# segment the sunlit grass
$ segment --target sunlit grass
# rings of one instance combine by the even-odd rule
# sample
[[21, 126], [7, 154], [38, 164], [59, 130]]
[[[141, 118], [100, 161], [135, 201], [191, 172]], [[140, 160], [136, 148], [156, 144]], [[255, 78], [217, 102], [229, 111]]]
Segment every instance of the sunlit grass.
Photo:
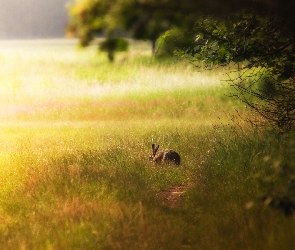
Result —
[[[159, 61], [150, 56], [150, 47], [148, 43], [133, 42], [129, 52], [117, 55], [114, 65], [108, 64], [106, 55], [98, 54], [96, 46], [81, 50], [77, 49], [75, 43], [70, 41], [16, 41], [12, 43], [0, 42], [1, 77], [0, 82], [0, 241], [0, 249], [264, 249], [292, 249], [294, 241], [294, 221], [260, 204], [257, 198], [260, 194], [257, 178], [261, 172], [264, 156], [274, 154], [267, 135], [242, 120], [250, 115], [240, 102], [228, 98], [229, 88], [219, 81], [224, 78], [224, 70], [200, 72], [188, 63], [176, 59]], [[156, 166], [148, 161], [152, 143], [160, 143], [160, 149], [171, 148], [180, 153], [182, 161], [181, 167]], [[182, 184], [188, 185], [188, 189], [181, 198], [180, 206], [173, 208], [164, 206], [157, 194], [161, 191]]]
[[[182, 142], [187, 144], [187, 134], [180, 129], [177, 133], [179, 124], [173, 124], [169, 121], [157, 125], [151, 121], [145, 124], [136, 121], [126, 122], [121, 122], [104, 122], [97, 124], [54, 124], [50, 127], [45, 124], [28, 127], [20, 126], [11, 126], [5, 130], [6, 137], [10, 137], [10, 144], [14, 151], [11, 155], [10, 165], [17, 170], [18, 179], [14, 179], [15, 183], [1, 193], [1, 203], [5, 213], [5, 225], [11, 228], [9, 236], [13, 239], [11, 246], [24, 244], [26, 247], [41, 246], [46, 238], [54, 248], [78, 245], [83, 248], [89, 242], [89, 247], [118, 244], [125, 246], [139, 246], [143, 243], [152, 248], [154, 239], [160, 232], [152, 222], [161, 214], [157, 209], [149, 211], [146, 207], [154, 203], [155, 195], [157, 191], [172, 185], [189, 181], [189, 172], [179, 169], [153, 168], [147, 160], [150, 153], [150, 144], [155, 141], [167, 146], [173, 144], [186, 147]], [[188, 162], [187, 169], [192, 168], [197, 158], [193, 155], [183, 155], [183, 160]], [[167, 221], [177, 227], [177, 223], [169, 220], [169, 216], [161, 222], [165, 226]], [[169, 234], [164, 234], [159, 238], [167, 242], [170, 238]], [[14, 219], [23, 221], [20, 225], [14, 225]], [[130, 234], [134, 234], [136, 241], [129, 241]], [[17, 238], [17, 231], [26, 231]], [[155, 228], [153, 232], [148, 231], [150, 227]], [[11, 180], [11, 175], [4, 176]], [[190, 124], [191, 129], [197, 125]], [[68, 237], [75, 238], [69, 242]], [[175, 150], [185, 150], [179, 147]], [[69, 230], [68, 236], [64, 233]], [[51, 218], [50, 222], [45, 218]], [[11, 169], [11, 173], [16, 170]]]

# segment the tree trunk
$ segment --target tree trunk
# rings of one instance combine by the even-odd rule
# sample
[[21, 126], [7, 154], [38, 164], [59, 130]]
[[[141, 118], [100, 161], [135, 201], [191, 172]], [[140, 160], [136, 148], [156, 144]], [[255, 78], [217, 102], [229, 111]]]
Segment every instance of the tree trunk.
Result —
[[114, 50], [110, 49], [108, 51], [108, 58], [109, 62], [112, 62], [110, 63], [114, 62], [114, 52], [115, 54]]
[[157, 39], [153, 39], [152, 42], [152, 55], [155, 55], [156, 53], [156, 43]]

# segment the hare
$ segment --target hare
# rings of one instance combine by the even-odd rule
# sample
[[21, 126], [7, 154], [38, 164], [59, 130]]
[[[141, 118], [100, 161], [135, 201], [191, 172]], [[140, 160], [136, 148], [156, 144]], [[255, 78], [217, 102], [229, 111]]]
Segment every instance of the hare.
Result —
[[158, 153], [157, 152], [159, 148], [159, 145], [155, 147], [155, 144], [152, 144], [152, 148], [153, 152], [152, 154], [149, 158], [149, 160], [158, 164], [171, 164], [180, 165], [180, 155], [176, 152], [172, 150], [168, 149], [165, 149], [165, 150]]

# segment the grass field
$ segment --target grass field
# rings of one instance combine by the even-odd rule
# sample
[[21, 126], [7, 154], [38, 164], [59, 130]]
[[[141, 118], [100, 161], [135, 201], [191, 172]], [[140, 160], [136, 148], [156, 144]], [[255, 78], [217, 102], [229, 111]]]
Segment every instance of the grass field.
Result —
[[[132, 42], [129, 52], [117, 55], [115, 64], [108, 64], [106, 54], [99, 54], [95, 45], [83, 50], [77, 49], [73, 41], [62, 40], [36, 41], [0, 41], [0, 119], [0, 249], [293, 249], [295, 241], [295, 223], [293, 217], [286, 217], [279, 211], [266, 206], [260, 199], [270, 188], [275, 179], [268, 178], [287, 162], [294, 167], [294, 160], [283, 157], [294, 153], [294, 139], [278, 141], [267, 132], [243, 121], [253, 115], [240, 102], [228, 97], [230, 90], [228, 86], [222, 83], [226, 69], [215, 71], [199, 71], [187, 62], [174, 59], [156, 60], [150, 56], [150, 45], [143, 42]], [[158, 143], [162, 149], [171, 148], [180, 153], [182, 161], [181, 167], [157, 166], [148, 161], [152, 143]], [[173, 190], [184, 185], [185, 189], [171, 206], [169, 190]]]

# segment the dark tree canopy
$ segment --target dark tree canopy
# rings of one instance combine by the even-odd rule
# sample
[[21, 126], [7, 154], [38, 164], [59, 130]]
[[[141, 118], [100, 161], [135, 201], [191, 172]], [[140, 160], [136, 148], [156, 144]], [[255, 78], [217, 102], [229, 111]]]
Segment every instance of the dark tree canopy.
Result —
[[136, 0], [111, 0], [107, 1], [99, 0], [78, 0], [69, 8], [69, 13], [71, 17], [71, 21], [68, 26], [69, 30], [78, 35], [83, 46], [88, 44], [93, 39], [94, 35], [98, 32], [104, 31], [107, 36], [115, 30], [126, 30], [133, 38], [138, 39], [151, 40], [154, 46], [159, 36], [176, 25], [183, 27], [190, 20], [191, 26], [195, 19], [194, 15], [199, 12], [197, 3], [192, 0], [183, 1], [177, 0], [169, 2], [165, 0], [144, 0], [140, 1]]
[[232, 18], [239, 13], [249, 13], [278, 18], [283, 22], [289, 36], [294, 36], [295, 32], [295, 23], [293, 20], [293, 15], [295, 8], [295, 1], [291, 0], [287, 0], [283, 1], [279, 0], [203, 0], [199, 1], [191, 0], [172, 0], [174, 1], [161, 0], [76, 0], [69, 9], [71, 20], [68, 26], [68, 30], [77, 34], [81, 41], [81, 45], [87, 45], [98, 31], [104, 30], [108, 34], [117, 29], [126, 30], [133, 38], [150, 40], [154, 43], [157, 38], [166, 31], [176, 26], [182, 29], [188, 30], [192, 28], [194, 22], [201, 17], [210, 15], [217, 20], [223, 20], [229, 17]]

